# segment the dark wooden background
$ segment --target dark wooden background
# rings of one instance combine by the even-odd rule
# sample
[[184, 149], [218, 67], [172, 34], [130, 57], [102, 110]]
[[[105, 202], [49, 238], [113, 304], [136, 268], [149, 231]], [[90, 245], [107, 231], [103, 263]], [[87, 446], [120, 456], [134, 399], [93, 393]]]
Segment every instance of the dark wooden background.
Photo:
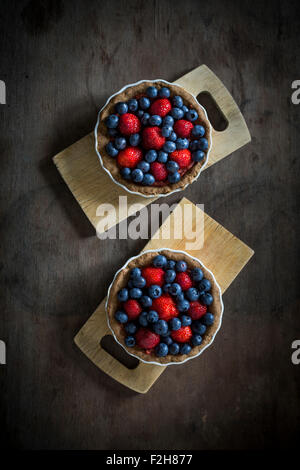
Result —
[[[300, 420], [300, 367], [291, 363], [291, 342], [300, 338], [299, 303], [299, 197], [299, 154], [300, 106], [291, 105], [291, 82], [300, 78], [299, 3], [292, 1], [236, 2], [206, 1], [69, 1], [3, 0], [0, 6], [0, 79], [5, 80], [7, 88], [7, 105], [0, 105], [1, 201], [1, 285], [0, 338], [7, 342], [7, 365], [0, 368], [1, 445], [25, 449], [161, 449], [280, 448], [295, 447], [299, 442]], [[243, 112], [252, 136], [252, 143], [206, 171], [199, 184], [193, 185], [183, 194], [196, 203], [205, 203], [205, 211], [254, 249], [256, 254], [224, 296], [225, 313], [223, 326], [214, 344], [200, 359], [166, 370], [147, 395], [138, 395], [120, 385], [98, 370], [73, 345], [72, 338], [102, 300], [115, 271], [144, 246], [145, 240], [100, 241], [53, 165], [51, 157], [93, 129], [98, 109], [110, 95], [125, 84], [144, 78], [163, 78], [172, 81], [202, 63], [207, 64], [225, 83]], [[178, 194], [168, 200], [179, 201]]]

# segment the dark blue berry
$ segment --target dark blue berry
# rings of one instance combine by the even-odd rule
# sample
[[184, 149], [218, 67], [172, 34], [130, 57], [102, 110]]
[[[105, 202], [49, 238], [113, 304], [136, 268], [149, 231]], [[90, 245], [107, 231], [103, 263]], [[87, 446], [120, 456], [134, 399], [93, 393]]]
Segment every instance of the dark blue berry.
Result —
[[164, 343], [160, 343], [156, 346], [155, 351], [156, 355], [159, 357], [165, 357], [168, 353], [168, 346]]
[[171, 116], [175, 119], [178, 120], [183, 118], [184, 114], [183, 110], [177, 107], [174, 107], [170, 112]]
[[193, 322], [192, 327], [193, 332], [200, 335], [204, 335], [204, 334], [206, 331], [206, 326], [198, 320], [197, 320]]
[[183, 105], [182, 108], [182, 110], [185, 112], [183, 113], [187, 113], [189, 110], [187, 106]]
[[107, 153], [108, 153], [108, 155], [112, 157], [116, 157], [118, 154], [119, 153], [115, 146], [114, 146], [112, 142], [109, 142], [106, 146], [105, 148]]
[[112, 137], [116, 137], [118, 134], [118, 130], [114, 128], [108, 128], [108, 134]]
[[158, 255], [154, 257], [153, 261], [153, 265], [158, 268], [164, 268], [166, 266], [167, 262], [167, 258], [163, 255]]
[[169, 336], [165, 336], [161, 338], [162, 342], [166, 344], [168, 345], [166, 346], [170, 346], [173, 342], [172, 338]]
[[189, 140], [186, 138], [178, 138], [176, 141], [176, 148], [179, 150], [187, 149], [189, 146]]
[[186, 299], [185, 298], [185, 297], [183, 292], [179, 293], [177, 296], [177, 300], [178, 302]]
[[182, 100], [181, 96], [177, 96], [179, 95], [173, 97], [172, 102], [173, 106], [178, 108], [182, 108], [183, 104], [183, 100]]
[[138, 288], [132, 288], [131, 290], [130, 288], [129, 295], [131, 299], [138, 299], [142, 297], [142, 290]]
[[199, 282], [198, 287], [200, 292], [204, 291], [206, 292], [210, 290], [211, 288], [211, 283], [208, 279], [204, 278]]
[[168, 181], [172, 184], [174, 184], [180, 181], [181, 177], [179, 173], [180, 172], [176, 172], [174, 173], [170, 173], [168, 176]]
[[176, 273], [175, 270], [171, 269], [170, 269], [166, 271], [165, 276], [165, 282], [169, 283], [173, 283], [176, 277]]
[[177, 134], [173, 131], [169, 137], [169, 141], [174, 142], [177, 140]]
[[163, 126], [168, 126], [173, 127], [174, 123], [174, 120], [172, 116], [168, 115], [163, 118]]
[[202, 338], [201, 336], [196, 334], [192, 336], [191, 342], [194, 347], [200, 345], [202, 342]]
[[208, 142], [206, 138], [201, 138], [199, 141], [199, 148], [200, 150], [204, 150], [208, 149]]
[[194, 152], [198, 150], [199, 148], [199, 141], [197, 140], [193, 140], [195, 141], [191, 141], [189, 145], [189, 147], [192, 153], [193, 152]]
[[152, 300], [149, 296], [145, 295], [143, 295], [140, 300], [141, 305], [146, 308], [152, 306]]
[[169, 291], [173, 296], [178, 296], [182, 291], [182, 290], [181, 286], [177, 283], [173, 283], [170, 288]]
[[156, 89], [154, 86], [150, 86], [146, 89], [146, 93], [149, 98], [156, 98], [158, 93], [157, 87]]
[[192, 130], [192, 136], [198, 138], [200, 138], [204, 136], [205, 132], [205, 128], [203, 126], [199, 125], [195, 125]]
[[156, 334], [162, 335], [166, 335], [168, 331], [168, 325], [166, 321], [164, 320], [158, 320], [154, 325], [154, 330]]
[[160, 297], [162, 293], [162, 290], [160, 286], [156, 285], [151, 285], [148, 290], [148, 292], [149, 296], [153, 299]]
[[214, 315], [211, 313], [207, 312], [206, 314], [201, 317], [201, 321], [204, 325], [209, 326], [213, 324], [214, 322]]
[[159, 151], [158, 154], [158, 156], [157, 161], [161, 163], [166, 163], [168, 159], [168, 155], [167, 153], [163, 151]]
[[133, 170], [132, 173], [131, 177], [133, 182], [137, 183], [141, 183], [144, 177], [144, 174], [142, 170], [137, 168]]
[[122, 289], [118, 292], [118, 298], [120, 302], [126, 302], [128, 299], [129, 294], [128, 293], [128, 289], [124, 288]]
[[139, 105], [142, 110], [145, 110], [149, 108], [150, 106], [150, 101], [149, 99], [145, 97], [141, 97], [139, 100]]
[[203, 304], [208, 306], [212, 304], [213, 302], [213, 297], [210, 293], [206, 292], [207, 293], [202, 294], [200, 298], [200, 299]]
[[117, 311], [114, 316], [116, 320], [120, 323], [124, 324], [128, 321], [128, 317], [126, 313], [123, 311]]
[[137, 111], [138, 107], [138, 101], [135, 99], [129, 99], [127, 105], [128, 103], [128, 110], [132, 112], [133, 112]]
[[133, 281], [134, 280], [130, 279], [127, 284], [128, 289], [130, 289], [134, 287]]
[[158, 96], [161, 98], [169, 98], [170, 96], [170, 92], [169, 88], [165, 87], [162, 87], [158, 92]]
[[180, 312], [187, 312], [189, 310], [190, 304], [187, 300], [183, 299], [185, 300], [181, 300], [177, 303], [177, 307], [179, 311]]
[[127, 113], [128, 111], [128, 105], [124, 102], [119, 102], [115, 105], [115, 109], [117, 113], [121, 115]]
[[155, 181], [155, 179], [152, 174], [146, 173], [144, 176], [142, 183], [143, 185], [148, 186], [152, 186]]
[[185, 272], [187, 269], [187, 263], [185, 261], [181, 260], [180, 260], [176, 262], [175, 268], [177, 272]]
[[146, 126], [148, 123], [150, 116], [150, 114], [148, 113], [144, 113], [141, 119], [141, 121], [142, 125]]
[[168, 260], [167, 263], [166, 268], [169, 269], [175, 269], [176, 262], [173, 260]]
[[143, 116], [144, 114], [144, 111], [140, 109], [137, 111], [137, 116], [140, 120]]
[[144, 172], [142, 173], [147, 173], [150, 169], [150, 164], [147, 162], [143, 160], [144, 161], [139, 162], [137, 166], [137, 168], [138, 168]]
[[130, 273], [130, 277], [133, 279], [140, 277], [141, 277], [141, 269], [139, 268], [133, 268]]
[[148, 326], [148, 322], [147, 318], [148, 312], [144, 311], [143, 311], [138, 318], [139, 324], [144, 327], [147, 327]]
[[126, 167], [125, 167], [121, 169], [121, 175], [122, 175], [124, 179], [130, 180], [131, 178], [131, 169]]
[[185, 343], [180, 346], [180, 354], [184, 354], [186, 355], [190, 353], [191, 351], [191, 346], [189, 344]]
[[190, 316], [186, 315], [182, 315], [181, 318], [181, 322], [182, 326], [188, 326], [192, 324], [192, 320]]
[[194, 268], [191, 273], [191, 274], [193, 281], [198, 282], [202, 280], [203, 278], [203, 271], [199, 268]]
[[171, 319], [169, 323], [171, 330], [177, 331], [178, 330], [181, 328], [181, 322], [179, 318], [175, 317]]
[[205, 156], [204, 152], [200, 150], [196, 150], [195, 152], [192, 152], [192, 160], [195, 162], [201, 162], [199, 161], [203, 160], [204, 156]]
[[125, 330], [129, 335], [133, 335], [137, 331], [137, 327], [136, 326], [133, 322], [130, 322], [125, 325]]
[[152, 324], [156, 323], [159, 319], [158, 313], [156, 311], [152, 310], [150, 310], [147, 315], [147, 321]]
[[108, 129], [109, 128], [116, 128], [118, 125], [119, 121], [119, 117], [117, 115], [111, 114], [106, 118], [105, 123]]
[[186, 296], [189, 301], [194, 301], [198, 300], [199, 296], [199, 292], [196, 288], [192, 287], [186, 291]]
[[178, 166], [177, 162], [171, 160], [167, 162], [166, 167], [166, 168], [169, 173], [173, 173], [178, 172], [179, 168], [179, 164]]
[[186, 114], [186, 119], [190, 121], [194, 121], [198, 118], [198, 114], [195, 109], [190, 109]]
[[146, 152], [145, 157], [144, 157], [147, 162], [150, 163], [154, 162], [157, 158], [157, 154], [156, 150], [150, 150]]
[[163, 291], [164, 293], [168, 293], [171, 286], [171, 284], [169, 283], [167, 283], [163, 285]]
[[149, 124], [152, 126], [160, 126], [162, 122], [162, 120], [161, 116], [157, 115], [154, 115], [150, 116], [149, 120]]
[[133, 283], [134, 287], [140, 288], [140, 289], [144, 288], [146, 284], [146, 280], [141, 276], [142, 277], [138, 277], [133, 279]]
[[161, 132], [163, 137], [164, 137], [168, 138], [171, 134], [173, 130], [174, 129], [170, 126], [163, 126]]
[[130, 135], [129, 140], [129, 142], [131, 146], [135, 146], [139, 145], [140, 141], [141, 143], [141, 138], [140, 134], [137, 133], [135, 134]]
[[114, 141], [114, 145], [118, 150], [122, 150], [126, 148], [127, 143], [125, 138], [123, 137], [116, 137]]
[[177, 355], [179, 353], [180, 347], [178, 343], [174, 343], [174, 342], [169, 346], [169, 350], [170, 354], [175, 355]]
[[135, 346], [135, 338], [132, 336], [127, 336], [125, 339], [125, 343], [127, 347], [131, 347]]
[[167, 141], [166, 141], [163, 147], [163, 150], [168, 153], [171, 153], [176, 150], [176, 144], [173, 142], [169, 140]]

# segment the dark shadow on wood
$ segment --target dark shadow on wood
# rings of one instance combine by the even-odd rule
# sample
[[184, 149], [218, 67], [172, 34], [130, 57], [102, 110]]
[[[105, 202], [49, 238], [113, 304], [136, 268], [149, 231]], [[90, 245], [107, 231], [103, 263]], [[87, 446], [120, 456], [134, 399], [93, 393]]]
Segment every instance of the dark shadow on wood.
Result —
[[129, 369], [135, 369], [139, 364], [139, 360], [133, 357], [126, 353], [124, 349], [116, 342], [112, 335], [105, 335], [100, 342], [101, 347], [108, 353], [122, 364]]
[[204, 107], [207, 112], [209, 120], [211, 124], [216, 131], [224, 131], [228, 126], [228, 121], [221, 110], [212, 96], [209, 92], [204, 91], [198, 94], [196, 98], [200, 104]]

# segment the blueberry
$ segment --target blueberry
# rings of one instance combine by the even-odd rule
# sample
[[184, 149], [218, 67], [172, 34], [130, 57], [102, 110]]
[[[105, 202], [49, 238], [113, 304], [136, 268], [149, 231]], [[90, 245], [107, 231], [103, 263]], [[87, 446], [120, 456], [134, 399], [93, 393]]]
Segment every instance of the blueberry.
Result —
[[163, 122], [163, 126], [169, 126], [173, 127], [174, 124], [174, 120], [172, 116], [168, 115], [164, 117]]
[[122, 175], [124, 179], [130, 180], [131, 178], [131, 169], [126, 167], [125, 167], [121, 169], [121, 175]]
[[176, 262], [173, 260], [168, 260], [167, 263], [166, 268], [169, 269], [175, 269]]
[[155, 351], [156, 355], [159, 357], [165, 357], [168, 353], [168, 346], [164, 343], [160, 343], [156, 346]]
[[203, 151], [199, 150], [194, 151], [196, 152], [192, 152], [192, 160], [195, 162], [199, 162], [203, 159], [205, 155]]
[[141, 305], [145, 308], [153, 306], [152, 305], [152, 300], [149, 296], [145, 295], [143, 295], [140, 300]]
[[144, 311], [140, 314], [140, 315], [138, 319], [140, 325], [144, 327], [147, 327], [148, 326], [148, 322], [147, 318], [148, 312]]
[[126, 139], [123, 137], [116, 137], [114, 141], [114, 145], [118, 150], [122, 150], [125, 149], [125, 148], [127, 144]]
[[159, 321], [154, 324], [154, 330], [156, 334], [162, 335], [166, 335], [168, 331], [168, 325], [166, 321], [164, 320], [157, 320]]
[[177, 107], [174, 107], [170, 112], [171, 116], [175, 119], [178, 120], [183, 118], [184, 114], [183, 110]]
[[142, 297], [142, 290], [138, 288], [132, 288], [131, 290], [130, 288], [129, 295], [131, 299], [138, 299]]
[[128, 106], [128, 110], [132, 112], [133, 112], [137, 111], [138, 107], [138, 101], [135, 99], [130, 99], [127, 104]]
[[108, 130], [108, 134], [112, 137], [116, 137], [118, 134], [118, 130], [114, 128], [109, 128]]
[[192, 152], [194, 152], [198, 150], [199, 148], [199, 142], [198, 140], [194, 140], [190, 142], [189, 147]]
[[173, 128], [170, 126], [163, 126], [161, 132], [163, 137], [164, 137], [168, 138], [171, 134], [173, 132]]
[[182, 292], [178, 294], [177, 297], [177, 302], [184, 300], [185, 300], [185, 297], [183, 292]]
[[170, 96], [170, 92], [169, 88], [165, 87], [162, 87], [158, 92], [158, 96], [161, 98], [169, 98]]
[[150, 86], [146, 89], [146, 93], [149, 98], [156, 98], [158, 93], [157, 87], [156, 89], [154, 86]]
[[206, 292], [210, 290], [211, 288], [211, 283], [208, 279], [204, 278], [203, 278], [198, 285], [198, 287], [200, 292], [204, 291]]
[[141, 183], [144, 177], [144, 174], [142, 170], [137, 168], [132, 171], [132, 181], [134, 181], [136, 183]]
[[108, 155], [112, 157], [116, 157], [118, 155], [118, 151], [115, 146], [114, 146], [112, 142], [109, 142], [106, 146], [105, 148], [107, 153], [108, 153]]
[[180, 150], [187, 149], [189, 146], [189, 140], [186, 138], [178, 138], [176, 141], [176, 148]]
[[193, 322], [192, 327], [193, 332], [199, 335], [203, 335], [206, 331], [206, 326], [198, 320], [197, 320]]
[[139, 100], [139, 105], [143, 111], [144, 110], [145, 110], [149, 108], [150, 106], [150, 101], [149, 99], [145, 97], [141, 97]]
[[128, 105], [124, 102], [119, 102], [115, 105], [115, 109], [117, 113], [121, 115], [127, 113], [128, 111]]
[[191, 351], [191, 346], [189, 344], [185, 343], [186, 344], [182, 344], [180, 347], [180, 353], [183, 354], [189, 354]]
[[183, 113], [187, 113], [189, 110], [187, 106], [183, 105], [182, 108], [182, 110], [185, 112]]
[[182, 315], [181, 318], [181, 322], [182, 326], [188, 326], [192, 324], [192, 320], [190, 316], [186, 315]]
[[150, 169], [150, 164], [147, 162], [143, 160], [144, 161], [139, 162], [137, 166], [140, 170], [142, 170], [143, 173], [147, 173]]
[[177, 272], [185, 272], [187, 269], [187, 263], [185, 261], [181, 260], [179, 260], [178, 262], [177, 260], [175, 267]]
[[141, 121], [142, 125], [146, 126], [148, 123], [150, 116], [150, 114], [148, 113], [144, 113], [141, 119]]
[[116, 312], [114, 316], [116, 320], [120, 323], [124, 324], [128, 321], [128, 317], [126, 313], [124, 311], [120, 311], [120, 310]]
[[162, 337], [162, 342], [166, 344], [168, 345], [166, 346], [170, 346], [173, 342], [172, 338], [169, 335], [167, 336]]
[[173, 131], [169, 137], [169, 141], [174, 142], [177, 140], [177, 134]]
[[198, 300], [199, 296], [199, 293], [197, 289], [193, 287], [191, 288], [189, 288], [186, 292], [186, 296], [189, 301], [194, 301]]
[[158, 255], [154, 257], [153, 261], [153, 265], [158, 268], [164, 268], [166, 266], [167, 262], [167, 258], [163, 255]]
[[157, 154], [156, 150], [150, 150], [146, 152], [145, 156], [145, 160], [149, 163], [150, 163], [154, 162], [157, 158]]
[[213, 324], [214, 322], [214, 315], [208, 312], [206, 314], [201, 317], [201, 321], [204, 325], [209, 326]]
[[171, 284], [169, 283], [167, 283], [163, 285], [163, 291], [164, 293], [168, 293], [171, 286]]
[[168, 155], [167, 153], [163, 151], [159, 151], [158, 154], [158, 156], [157, 161], [161, 163], [166, 163], [168, 159]]
[[160, 297], [162, 293], [162, 290], [160, 286], [156, 285], [151, 285], [148, 290], [148, 292], [149, 296], [153, 299]]
[[158, 313], [156, 311], [152, 310], [150, 310], [147, 315], [147, 321], [152, 324], [156, 323], [159, 319]]
[[150, 116], [149, 120], [149, 124], [152, 126], [160, 126], [162, 122], [162, 120], [161, 116], [157, 115], [154, 115]]
[[194, 268], [191, 273], [191, 274], [193, 281], [199, 282], [200, 281], [203, 279], [203, 271], [199, 268]]
[[126, 302], [128, 299], [128, 289], [124, 288], [122, 289], [118, 292], [118, 298], [120, 302]]
[[127, 347], [131, 347], [135, 346], [135, 338], [132, 336], [127, 336], [125, 339], [125, 343]]
[[133, 283], [134, 287], [140, 288], [140, 289], [144, 288], [146, 284], [146, 280], [141, 276], [142, 277], [138, 277], [134, 278]]
[[199, 125], [195, 125], [192, 130], [192, 136], [195, 137], [199, 138], [204, 136], [205, 132], [205, 128], [203, 126]]
[[167, 270], [165, 274], [165, 281], [168, 283], [173, 283], [176, 277], [176, 273], [175, 270], [169, 269], [171, 270]]
[[177, 296], [182, 292], [181, 286], [177, 283], [173, 283], [171, 286], [169, 291], [172, 295]]
[[130, 322], [125, 325], [125, 330], [128, 334], [132, 335], [137, 331], [137, 327], [136, 326], [133, 322]]
[[152, 174], [148, 173], [147, 172], [144, 176], [142, 183], [143, 185], [148, 186], [152, 186], [155, 181], [155, 179]]
[[202, 294], [200, 298], [200, 299], [203, 304], [208, 306], [212, 304], [213, 302], [213, 297], [210, 293], [206, 292], [207, 293]]
[[202, 342], [202, 338], [201, 336], [196, 334], [192, 336], [191, 342], [193, 346], [197, 346], [201, 344]]
[[137, 111], [137, 116], [140, 120], [143, 116], [144, 114], [144, 111], [140, 109]]
[[190, 304], [187, 300], [181, 300], [177, 303], [177, 307], [179, 311], [180, 312], [185, 312], [189, 310]]
[[171, 330], [177, 331], [178, 330], [181, 328], [181, 322], [179, 318], [175, 317], [171, 319], [169, 323]]
[[208, 149], [208, 142], [206, 138], [201, 138], [199, 142], [199, 148], [200, 150], [204, 150]]
[[131, 146], [135, 146], [139, 145], [140, 141], [141, 143], [141, 138], [140, 134], [136, 133], [137, 134], [131, 134], [129, 138], [129, 142]]
[[169, 140], [167, 141], [166, 141], [163, 147], [163, 150], [168, 153], [171, 153], [176, 150], [176, 144], [173, 142]]
[[119, 117], [117, 115], [111, 114], [106, 118], [105, 123], [108, 129], [109, 128], [116, 128], [118, 125], [119, 121]]
[[127, 284], [128, 289], [130, 289], [134, 287], [133, 282], [133, 281], [134, 280], [130, 279]]
[[141, 269], [139, 268], [133, 268], [130, 273], [130, 277], [133, 279], [140, 277], [141, 277]]
[[178, 162], [172, 161], [171, 160], [167, 162], [166, 166], [167, 170], [169, 173], [173, 173], [178, 172], [179, 168], [179, 165], [176, 163]]
[[194, 121], [198, 118], [198, 114], [195, 109], [190, 109], [186, 114], [186, 119], [190, 121]]
[[179, 172], [174, 172], [176, 173], [170, 173], [168, 176], [168, 181], [172, 184], [174, 184], [180, 181], [181, 178]]
[[180, 347], [178, 343], [172, 343], [169, 348], [169, 350], [170, 354], [175, 355], [177, 355], [179, 353]]
[[183, 104], [183, 100], [182, 100], [181, 96], [177, 96], [179, 95], [173, 97], [172, 102], [173, 106], [178, 108], [182, 108]]

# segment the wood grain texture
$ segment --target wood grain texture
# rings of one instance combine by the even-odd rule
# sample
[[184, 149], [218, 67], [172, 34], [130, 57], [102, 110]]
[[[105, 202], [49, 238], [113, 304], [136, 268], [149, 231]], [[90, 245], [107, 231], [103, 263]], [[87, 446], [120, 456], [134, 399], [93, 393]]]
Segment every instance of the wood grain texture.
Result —
[[[139, 204], [142, 208], [158, 198], [147, 198], [140, 196], [132, 195], [114, 183], [102, 168], [95, 150], [95, 141], [93, 132], [61, 152], [53, 158], [55, 165], [74, 196], [95, 228], [99, 220], [96, 209], [102, 204], [110, 204], [112, 209], [108, 209], [107, 215], [116, 213], [118, 223], [124, 219], [123, 213], [119, 213], [119, 196], [128, 196], [128, 205]], [[209, 92], [214, 99], [228, 121], [228, 127], [223, 132], [212, 131], [213, 144], [209, 156], [208, 162], [204, 170], [222, 159], [249, 142], [251, 138], [245, 121], [234, 100], [224, 85], [207, 66], [201, 65], [179, 79], [175, 83], [183, 87], [196, 96], [202, 92]], [[111, 223], [107, 225], [107, 230], [113, 226]], [[136, 213], [131, 210], [128, 215]], [[111, 220], [116, 220], [112, 216]]]

